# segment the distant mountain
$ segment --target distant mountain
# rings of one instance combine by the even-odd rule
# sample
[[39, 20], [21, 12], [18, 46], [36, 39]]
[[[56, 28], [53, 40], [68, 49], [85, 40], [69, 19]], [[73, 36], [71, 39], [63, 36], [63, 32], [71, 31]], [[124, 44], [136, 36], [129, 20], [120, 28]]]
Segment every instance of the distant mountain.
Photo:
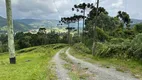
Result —
[[[27, 24], [34, 27], [34, 28], [38, 28], [37, 29], [41, 27], [50, 28], [54, 28], [67, 27], [67, 25], [57, 25], [59, 24], [59, 20], [45, 20], [31, 19], [18, 19], [15, 21]], [[73, 23], [69, 25], [72, 27], [77, 27], [77, 23]], [[82, 21], [80, 24], [80, 27], [82, 27]]]
[[136, 19], [131, 19], [131, 23], [132, 22], [131, 24], [135, 25], [134, 24], [142, 23], [142, 20]]
[[45, 27], [46, 28], [56, 27], [57, 25], [58, 23], [59, 25], [59, 21], [57, 20], [45, 20], [31, 19], [18, 19], [15, 21], [27, 24], [34, 27], [35, 28]]
[[[33, 29], [33, 27], [27, 24], [18, 22], [14, 20], [13, 23], [15, 33], [16, 32], [23, 31], [27, 31], [31, 29]], [[6, 30], [7, 26], [6, 28], [7, 24], [7, 20], [4, 18], [0, 16], [0, 32], [6, 32], [7, 28]]]
[[[28, 31], [33, 29], [37, 29], [41, 27], [49, 28], [53, 28], [51, 29], [56, 28], [57, 29], [58, 27], [58, 29], [67, 27], [67, 25], [57, 25], [59, 24], [59, 20], [46, 20], [32, 19], [17, 19], [13, 21], [14, 25], [14, 30], [15, 32], [20, 31]], [[6, 31], [6, 27], [7, 23], [6, 24], [6, 19], [0, 16], [0, 32], [5, 32]], [[142, 20], [135, 19], [131, 19], [131, 26], [134, 26], [135, 24], [142, 23]], [[70, 27], [74, 27], [77, 28], [77, 23], [74, 23], [70, 24]], [[80, 28], [82, 28], [82, 20], [80, 23]]]

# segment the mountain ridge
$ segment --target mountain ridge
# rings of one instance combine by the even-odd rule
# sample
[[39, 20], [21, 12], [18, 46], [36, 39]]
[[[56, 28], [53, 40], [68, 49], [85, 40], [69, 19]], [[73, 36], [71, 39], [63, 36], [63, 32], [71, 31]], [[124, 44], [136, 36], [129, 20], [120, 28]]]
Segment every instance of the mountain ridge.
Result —
[[[59, 24], [59, 20], [55, 20], [43, 19], [45, 20], [39, 19], [17, 19], [13, 20], [14, 27], [14, 31], [17, 32], [23, 31], [22, 32], [31, 30], [32, 29], [38, 29], [42, 27], [47, 28], [58, 28], [63, 27], [61, 28], [66, 27], [68, 26], [66, 25], [57, 25]], [[0, 32], [5, 32], [6, 30], [7, 20], [4, 18], [0, 16]], [[138, 19], [131, 19], [132, 23], [131, 24], [133, 27], [135, 24], [142, 23], [142, 20]], [[73, 27], [77, 28], [77, 23], [74, 23], [69, 26]], [[80, 20], [80, 28], [82, 28], [82, 23]]]
[[[27, 24], [22, 23], [18, 22], [15, 20], [13, 20], [14, 32], [22, 32], [20, 31], [24, 32], [22, 31], [27, 31], [31, 29], [33, 29], [33, 27]], [[6, 18], [4, 18], [0, 16], [0, 32], [2, 33], [6, 33], [7, 27], [7, 22]]]

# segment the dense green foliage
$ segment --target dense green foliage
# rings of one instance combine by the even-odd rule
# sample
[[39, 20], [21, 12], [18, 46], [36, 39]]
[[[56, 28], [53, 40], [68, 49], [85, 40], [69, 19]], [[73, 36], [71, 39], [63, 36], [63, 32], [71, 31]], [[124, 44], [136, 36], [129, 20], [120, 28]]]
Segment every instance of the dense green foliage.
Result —
[[142, 33], [142, 23], [138, 24], [136, 24], [134, 28], [135, 32], [138, 33]]
[[[29, 47], [41, 45], [52, 44], [64, 42], [61, 40], [64, 40], [64, 36], [63, 38], [62, 35], [58, 33], [54, 32], [56, 31], [51, 31], [51, 32], [47, 34], [41, 33], [33, 34], [29, 33], [23, 34], [25, 33], [17, 33], [15, 37], [15, 38], [17, 45], [18, 50], [19, 49]], [[19, 37], [20, 36], [22, 37]]]
[[[39, 32], [36, 34], [26, 33], [20, 32], [15, 35], [15, 44], [16, 50], [17, 50], [30, 47], [42, 45], [52, 44], [59, 43], [67, 43], [67, 34], [65, 33], [57, 33], [54, 31], [50, 31], [52, 32], [45, 34], [47, 33], [39, 33]], [[0, 53], [8, 51], [7, 44], [7, 35], [1, 34], [0, 37]]]
[[142, 37], [142, 34], [138, 34], [142, 32], [141, 26], [142, 27], [141, 24], [137, 24], [134, 26], [134, 28], [130, 28], [131, 19], [130, 19], [129, 14], [127, 14], [126, 12], [123, 12], [123, 11], [118, 11], [118, 15], [116, 15], [116, 17], [111, 17], [108, 15], [108, 12], [103, 7], [99, 7], [98, 11], [99, 11], [98, 16], [97, 16], [97, 22], [95, 22], [95, 19], [96, 19], [95, 15], [96, 15], [96, 8], [95, 7], [90, 11], [86, 19], [86, 23], [85, 24], [86, 24], [85, 31], [87, 31], [87, 33], [85, 34], [85, 41], [83, 42], [85, 45], [83, 45], [81, 46], [81, 45], [77, 45], [80, 46], [80, 48], [76, 47], [78, 49], [82, 50], [83, 52], [85, 52], [84, 50], [86, 50], [88, 52], [88, 50], [86, 50], [86, 48], [83, 48], [84, 50], [82, 50], [82, 46], [85, 46], [86, 45], [89, 48], [89, 50], [92, 50], [93, 36], [94, 36], [94, 31], [93, 31], [94, 25], [98, 26], [96, 27], [96, 32], [97, 34], [95, 35], [97, 39], [96, 40], [97, 40], [97, 44], [96, 44], [96, 53], [95, 53], [95, 56], [103, 57], [103, 58], [121, 58], [121, 59], [135, 59], [135, 60], [142, 60], [142, 53], [141, 53], [142, 52], [142, 48], [141, 48], [142, 46], [141, 46], [142, 38], [141, 37]]
[[141, 44], [142, 40], [142, 34], [139, 34], [131, 41], [130, 46], [128, 49], [128, 54], [130, 58], [134, 58], [138, 60], [142, 60], [142, 42]]
[[76, 50], [83, 52], [82, 51], [85, 53], [89, 53], [88, 54], [92, 51], [88, 50], [90, 49], [88, 48], [82, 43], [78, 43], [73, 46]]

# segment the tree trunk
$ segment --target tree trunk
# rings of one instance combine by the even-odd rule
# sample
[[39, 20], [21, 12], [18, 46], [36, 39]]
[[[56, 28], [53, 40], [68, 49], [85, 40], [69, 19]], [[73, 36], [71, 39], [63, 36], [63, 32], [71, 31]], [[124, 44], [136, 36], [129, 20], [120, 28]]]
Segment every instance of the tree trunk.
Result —
[[83, 20], [83, 25], [82, 36], [82, 44], [84, 41], [84, 31], [85, 19], [85, 10], [84, 8], [83, 17], [84, 15]]
[[68, 22], [68, 43], [70, 46], [70, 33], [69, 26], [70, 26]]
[[97, 29], [96, 31], [97, 21], [98, 12], [99, 4], [99, 0], [97, 0], [97, 6], [95, 19], [95, 24], [93, 28], [93, 33], [94, 31], [93, 35], [94, 33], [93, 37], [93, 41], [92, 52], [93, 57], [95, 55], [97, 42]]
[[79, 19], [78, 22], [78, 36], [80, 36], [79, 29]]
[[8, 38], [8, 46], [10, 58], [10, 64], [16, 64], [15, 50], [14, 41], [14, 35], [13, 26], [12, 13], [11, 4], [11, 0], [6, 0], [6, 4], [7, 18], [7, 24], [8, 28], [7, 26]]

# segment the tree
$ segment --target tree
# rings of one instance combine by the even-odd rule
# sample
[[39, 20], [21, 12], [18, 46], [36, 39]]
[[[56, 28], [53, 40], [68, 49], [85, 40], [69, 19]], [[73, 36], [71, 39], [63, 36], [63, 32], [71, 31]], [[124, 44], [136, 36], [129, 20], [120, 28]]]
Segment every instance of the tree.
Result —
[[11, 0], [5, 0], [6, 2], [6, 9], [7, 15], [7, 19], [8, 29], [7, 27], [8, 35], [8, 46], [10, 57], [10, 64], [16, 64], [15, 50], [14, 43], [14, 35], [13, 26], [12, 13], [11, 4]]
[[[80, 3], [82, 4], [74, 5], [74, 8], [72, 8], [72, 12], [73, 11], [76, 9], [78, 13], [80, 9], [81, 14], [82, 12], [84, 17], [83, 18], [83, 32], [82, 30], [83, 34], [82, 32], [82, 38], [83, 38], [84, 34], [84, 30], [85, 20], [86, 9], [93, 9], [94, 8], [93, 3], [87, 3], [89, 4], [84, 3]], [[82, 39], [82, 40], [83, 40], [83, 39]]]
[[[95, 7], [93, 7], [93, 8], [89, 13], [87, 16], [87, 19], [91, 20], [95, 18], [97, 8]], [[99, 7], [98, 10], [98, 15], [100, 15], [102, 13], [108, 15], [108, 12], [103, 8], [105, 7]]]
[[21, 39], [20, 38], [18, 42], [17, 42], [19, 46], [20, 49], [31, 47], [31, 45], [30, 41], [32, 40], [31, 35], [33, 34], [29, 35], [25, 34]]
[[54, 32], [56, 31], [51, 31], [51, 32], [47, 34], [47, 40], [49, 44], [52, 44], [59, 43], [60, 38], [58, 33]]
[[68, 31], [68, 44], [71, 44], [71, 40], [70, 31], [75, 28], [71, 27], [70, 28], [70, 23], [75, 23], [75, 21], [76, 21], [74, 17], [65, 17], [61, 18], [61, 19], [60, 23], [63, 23], [68, 25], [68, 27], [66, 28]]
[[118, 11], [118, 13], [117, 17], [121, 19], [122, 20], [124, 25], [126, 25], [127, 28], [131, 27], [130, 26], [131, 19], [130, 18], [129, 14], [125, 13], [127, 12]]
[[39, 28], [38, 34], [46, 34], [46, 28]]
[[78, 26], [78, 30], [77, 28], [78, 32], [78, 36], [80, 36], [79, 27], [79, 21], [85, 17], [81, 15], [75, 15], [73, 16], [77, 22]]

